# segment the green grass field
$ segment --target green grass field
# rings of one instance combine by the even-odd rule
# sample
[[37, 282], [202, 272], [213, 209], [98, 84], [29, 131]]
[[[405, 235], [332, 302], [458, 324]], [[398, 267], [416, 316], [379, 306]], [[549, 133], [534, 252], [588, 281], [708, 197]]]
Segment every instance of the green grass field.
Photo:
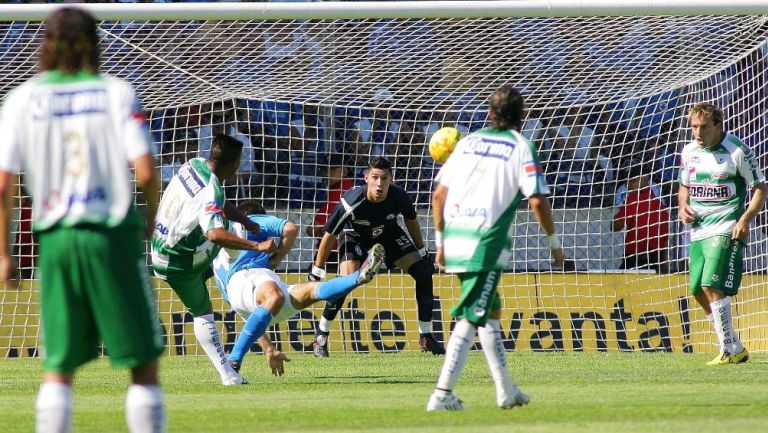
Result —
[[[709, 355], [610, 353], [509, 353], [509, 362], [514, 379], [533, 399], [529, 406], [506, 411], [494, 407], [494, 389], [481, 353], [474, 352], [456, 391], [469, 410], [462, 413], [427, 413], [424, 406], [435, 381], [443, 358], [411, 353], [384, 355], [334, 355], [328, 359], [318, 360], [309, 355], [294, 356], [284, 377], [270, 377], [262, 355], [250, 355], [243, 370], [251, 385], [226, 388], [218, 384], [217, 376], [206, 357], [165, 357], [162, 362], [162, 377], [169, 416], [169, 432], [417, 432], [681, 432], [737, 431], [741, 433], [768, 431], [768, 355], [754, 355], [749, 363], [716, 368], [703, 366]], [[81, 370], [75, 388], [74, 432], [127, 432], [123, 418], [124, 394], [128, 372], [112, 370], [106, 360], [100, 360]], [[38, 360], [0, 360], [0, 432], [33, 432], [34, 404], [41, 368]]]

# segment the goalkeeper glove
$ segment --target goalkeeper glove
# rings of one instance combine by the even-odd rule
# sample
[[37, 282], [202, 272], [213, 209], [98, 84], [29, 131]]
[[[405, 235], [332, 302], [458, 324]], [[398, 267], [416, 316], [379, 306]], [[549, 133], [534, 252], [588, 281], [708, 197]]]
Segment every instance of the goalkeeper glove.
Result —
[[321, 281], [325, 278], [326, 274], [326, 269], [313, 265], [311, 270], [307, 277], [307, 282], [316, 282]]
[[426, 245], [425, 245], [420, 248], [418, 248], [418, 251], [422, 258], [427, 258], [428, 256], [428, 251]]

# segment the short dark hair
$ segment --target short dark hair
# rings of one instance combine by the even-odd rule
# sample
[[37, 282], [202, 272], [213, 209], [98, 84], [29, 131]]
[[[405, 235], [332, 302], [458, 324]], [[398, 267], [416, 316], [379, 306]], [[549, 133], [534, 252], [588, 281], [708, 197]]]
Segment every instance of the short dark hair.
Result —
[[218, 134], [213, 137], [212, 144], [208, 159], [213, 162], [218, 166], [228, 166], [232, 164], [241, 156], [243, 145], [243, 143], [234, 137], [224, 134]]
[[50, 14], [46, 20], [45, 38], [41, 46], [38, 64], [40, 71], [59, 70], [71, 74], [81, 71], [96, 73], [99, 68], [99, 51], [96, 20], [91, 14], [82, 9], [68, 6], [58, 9]]
[[252, 199], [251, 199], [241, 201], [238, 205], [238, 210], [247, 215], [262, 215], [267, 213], [260, 202]]
[[368, 169], [377, 169], [384, 170], [388, 171], [391, 176], [392, 172], [392, 163], [386, 158], [382, 156], [374, 158], [370, 160], [368, 165]]
[[493, 114], [492, 124], [494, 129], [514, 129], [518, 131], [522, 128], [525, 107], [524, 104], [524, 99], [521, 93], [511, 85], [505, 84], [495, 91], [491, 96], [489, 103], [490, 110]]

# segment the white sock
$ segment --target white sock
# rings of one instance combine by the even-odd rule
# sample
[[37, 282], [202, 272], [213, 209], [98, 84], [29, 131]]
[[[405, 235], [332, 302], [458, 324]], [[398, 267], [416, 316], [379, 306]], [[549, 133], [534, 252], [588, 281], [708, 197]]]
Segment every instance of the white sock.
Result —
[[710, 303], [713, 312], [715, 328], [718, 336], [718, 340], [722, 348], [733, 354], [743, 351], [743, 346], [736, 335], [733, 325], [733, 320], [731, 310], [731, 302], [729, 298], [724, 298], [717, 301]]
[[431, 322], [428, 322], [418, 321], [418, 325], [420, 334], [431, 334], [432, 330], [431, 326]]
[[223, 347], [221, 343], [218, 329], [214, 321], [213, 314], [208, 314], [203, 316], [194, 317], [194, 329], [197, 340], [217, 370], [223, 380], [227, 378], [238, 374], [231, 368], [228, 362]]
[[40, 387], [36, 402], [36, 433], [67, 433], [71, 431], [72, 421], [72, 391], [70, 386], [64, 383], [58, 382], [43, 382]]
[[318, 326], [320, 331], [326, 333], [330, 332], [333, 321], [328, 321], [325, 317], [321, 317], [320, 321]]
[[475, 334], [475, 327], [466, 320], [463, 319], [458, 321], [452, 333], [447, 346], [446, 357], [438, 379], [436, 387], [438, 390], [451, 391], [453, 390], [467, 361], [469, 351], [471, 348]]
[[[716, 326], [714, 321], [714, 317], [712, 313], [711, 313], [706, 316], [714, 332], [717, 333], [717, 331]], [[718, 347], [718, 351], [722, 351], [722, 346], [719, 341], [719, 338], [717, 338], [718, 342], [717, 341]]]
[[492, 319], [487, 322], [485, 326], [478, 328], [478, 336], [492, 377], [496, 388], [497, 402], [502, 403], [509, 399], [515, 390], [515, 386], [510, 377], [508, 371], [506, 364], [506, 354], [501, 335], [500, 321]]
[[126, 401], [125, 414], [130, 433], [160, 433], [165, 432], [165, 413], [163, 399], [163, 394], [159, 386], [155, 385], [142, 385], [134, 384], [130, 386], [126, 395]]

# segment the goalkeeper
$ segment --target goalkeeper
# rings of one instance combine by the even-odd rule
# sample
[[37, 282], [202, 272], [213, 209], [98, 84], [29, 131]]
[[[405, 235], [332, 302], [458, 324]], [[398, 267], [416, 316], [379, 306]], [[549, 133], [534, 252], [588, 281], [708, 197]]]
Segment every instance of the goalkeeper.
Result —
[[[426, 257], [426, 252], [413, 203], [404, 189], [392, 183], [392, 165], [386, 158], [377, 157], [369, 163], [365, 176], [366, 187], [355, 187], [345, 192], [326, 222], [314, 265], [308, 277], [309, 281], [321, 281], [325, 275], [325, 265], [338, 236], [339, 265], [340, 275], [347, 275], [358, 269], [366, 251], [375, 243], [380, 243], [385, 247], [388, 267], [397, 266], [412, 276], [415, 282], [421, 349], [436, 354], [445, 354], [444, 348], [433, 336], [431, 326], [434, 297], [432, 275], [435, 267]], [[314, 355], [318, 357], [328, 357], [328, 337], [330, 330], [330, 322], [334, 320], [345, 300], [343, 296], [326, 304], [313, 345]], [[398, 214], [403, 216], [410, 238], [397, 223]]]
[[368, 253], [367, 258], [360, 269], [352, 274], [325, 282], [310, 282], [287, 286], [273, 271], [293, 246], [297, 235], [297, 227], [287, 220], [267, 215], [261, 205], [253, 200], [240, 203], [239, 209], [261, 228], [258, 233], [247, 232], [240, 223], [234, 223], [232, 229], [240, 237], [256, 242], [264, 241], [270, 238], [280, 238], [280, 248], [273, 254], [255, 251], [243, 251], [232, 261], [231, 253], [225, 248], [220, 251], [213, 264], [215, 280], [224, 298], [246, 321], [230, 355], [229, 362], [233, 369], [239, 372], [244, 357], [256, 340], [264, 351], [269, 367], [274, 375], [284, 375], [284, 363], [288, 358], [276, 349], [265, 333], [268, 326], [290, 318], [298, 312], [321, 300], [329, 300], [345, 296], [355, 288], [370, 281], [374, 277], [384, 260], [384, 248], [378, 244], [374, 245]]
[[511, 255], [510, 236], [514, 214], [523, 196], [528, 197], [529, 205], [540, 225], [547, 235], [556, 266], [562, 267], [564, 259], [560, 243], [555, 234], [555, 228], [547, 196], [549, 189], [541, 169], [535, 146], [520, 134], [524, 112], [523, 96], [511, 86], [505, 85], [493, 93], [489, 102], [489, 117], [493, 127], [481, 130], [462, 139], [435, 178], [437, 185], [433, 194], [433, 214], [437, 251], [436, 262], [441, 269], [457, 273], [461, 284], [461, 296], [458, 304], [450, 311], [457, 321], [449, 341], [445, 360], [435, 388], [427, 403], [427, 411], [464, 410], [462, 402], [452, 392], [460, 376], [477, 332], [495, 385], [497, 405], [504, 409], [527, 404], [529, 399], [512, 381], [507, 370], [500, 326], [501, 303], [496, 289], [504, 269], [508, 266]]

